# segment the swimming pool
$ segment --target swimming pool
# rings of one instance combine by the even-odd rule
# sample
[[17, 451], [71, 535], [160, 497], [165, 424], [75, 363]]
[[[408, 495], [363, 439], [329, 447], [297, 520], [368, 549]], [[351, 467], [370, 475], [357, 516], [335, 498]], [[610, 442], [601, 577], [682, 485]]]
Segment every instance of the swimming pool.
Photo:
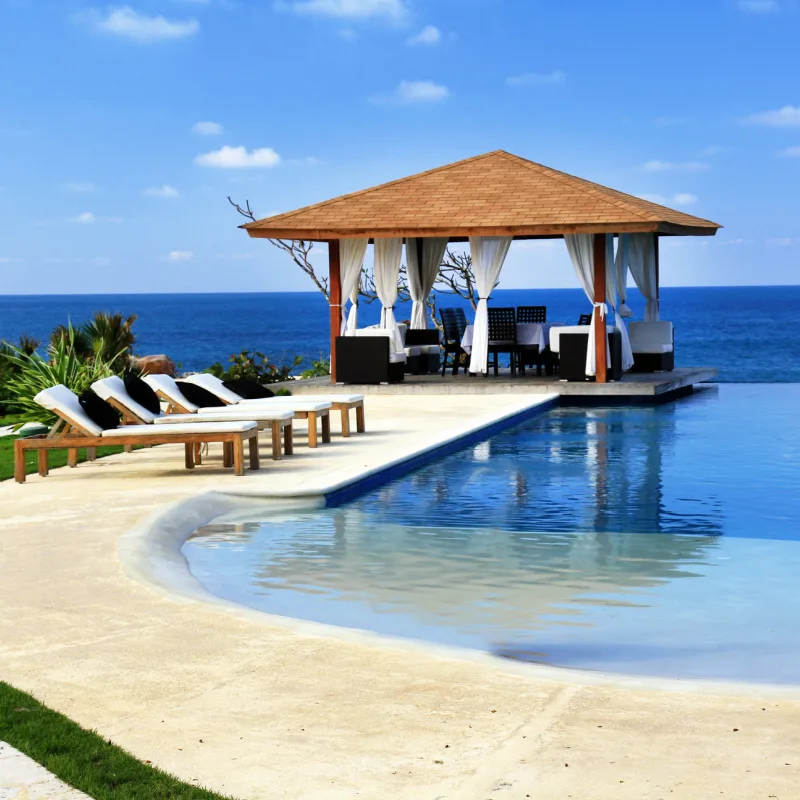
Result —
[[558, 408], [388, 484], [340, 508], [288, 513], [240, 524], [212, 524], [196, 532], [182, 548], [194, 575], [215, 595], [271, 613], [398, 636], [489, 651], [500, 656], [568, 667], [657, 676], [800, 684], [800, 421], [800, 385], [726, 385], [704, 388], [689, 398], [659, 407], [588, 409]]

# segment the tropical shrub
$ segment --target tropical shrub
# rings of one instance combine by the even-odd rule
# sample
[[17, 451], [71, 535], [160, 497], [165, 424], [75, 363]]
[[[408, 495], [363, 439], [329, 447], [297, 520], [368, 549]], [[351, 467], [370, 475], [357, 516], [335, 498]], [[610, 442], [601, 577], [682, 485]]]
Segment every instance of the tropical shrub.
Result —
[[57, 326], [50, 335], [50, 344], [55, 345], [60, 341], [66, 339], [69, 347], [81, 358], [88, 360], [97, 358], [105, 362], [112, 362], [115, 368], [124, 369], [130, 361], [135, 338], [132, 327], [137, 318], [135, 315], [126, 317], [119, 313], [96, 312], [88, 322], [76, 327], [70, 324]]
[[310, 378], [328, 376], [330, 375], [330, 359], [325, 357], [321, 354], [319, 360], [312, 360], [312, 364], [311, 368], [304, 370], [301, 374], [301, 378]]
[[279, 366], [270, 362], [266, 355], [260, 352], [244, 350], [237, 354], [231, 354], [227, 370], [219, 361], [211, 365], [206, 371], [223, 380], [247, 379], [255, 381], [261, 384], [267, 384], [287, 381], [292, 379], [292, 371], [301, 363], [302, 358], [296, 356], [291, 364], [284, 364]]
[[119, 358], [119, 353], [106, 360], [97, 356], [89, 360], [82, 358], [76, 346], [76, 330], [69, 324], [64, 335], [55, 339], [48, 347], [47, 360], [35, 352], [28, 352], [9, 345], [4, 358], [12, 365], [14, 371], [8, 382], [4, 384], [9, 396], [7, 405], [25, 421], [34, 421], [49, 425], [55, 422], [56, 416], [34, 402], [34, 397], [44, 389], [63, 384], [78, 395], [89, 388], [94, 381], [115, 374], [114, 364]]
[[9, 387], [9, 383], [14, 375], [19, 372], [19, 368], [9, 357], [20, 351], [28, 356], [38, 349], [39, 341], [23, 333], [16, 347], [6, 342], [0, 342], [0, 415], [8, 414], [9, 410], [8, 405], [12, 397]]

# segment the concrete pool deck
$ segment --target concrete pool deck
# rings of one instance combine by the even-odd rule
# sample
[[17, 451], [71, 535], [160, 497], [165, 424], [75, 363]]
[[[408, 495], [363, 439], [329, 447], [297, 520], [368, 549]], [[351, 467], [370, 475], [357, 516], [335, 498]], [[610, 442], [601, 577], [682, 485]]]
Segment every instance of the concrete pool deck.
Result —
[[242, 798], [396, 798], [404, 799], [573, 798], [788, 798], [800, 795], [800, 689], [740, 688], [737, 695], [724, 687], [601, 679], [588, 673], [566, 672], [388, 642], [376, 637], [326, 635], [326, 631], [226, 606], [132, 579], [131, 551], [119, 548], [146, 519], [209, 494], [296, 494], [307, 497], [503, 416], [521, 412], [542, 398], [517, 395], [378, 397], [367, 398], [367, 434], [308, 451], [300, 434], [295, 458], [272, 463], [265, 447], [262, 471], [238, 479], [222, 469], [220, 455], [213, 449], [207, 465], [189, 473], [184, 470], [182, 447], [165, 446], [53, 471], [45, 480], [32, 475], [26, 485], [0, 484], [0, 677], [131, 751], [182, 778]]

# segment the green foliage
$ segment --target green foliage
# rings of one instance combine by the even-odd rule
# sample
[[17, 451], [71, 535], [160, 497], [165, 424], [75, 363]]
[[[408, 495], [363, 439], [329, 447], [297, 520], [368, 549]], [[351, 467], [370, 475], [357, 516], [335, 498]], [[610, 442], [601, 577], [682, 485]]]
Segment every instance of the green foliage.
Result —
[[90, 343], [92, 357], [107, 362], [117, 369], [127, 366], [131, 356], [135, 338], [132, 327], [138, 317], [134, 315], [125, 318], [122, 314], [96, 313], [91, 320], [82, 326], [82, 332]]
[[317, 360], [312, 360], [312, 367], [306, 370], [301, 373], [301, 378], [310, 378], [328, 376], [330, 375], [330, 359], [320, 354], [320, 358]]
[[291, 364], [284, 364], [279, 366], [270, 362], [266, 355], [260, 352], [244, 350], [237, 354], [231, 354], [227, 370], [219, 361], [211, 365], [206, 371], [224, 380], [246, 379], [256, 381], [261, 384], [269, 384], [291, 380], [292, 372], [302, 361], [302, 357], [295, 357]]
[[99, 359], [112, 364], [117, 369], [123, 369], [130, 360], [135, 339], [132, 327], [138, 317], [134, 316], [125, 317], [119, 313], [96, 312], [88, 322], [76, 327], [70, 324], [57, 326], [50, 335], [50, 346], [56, 346], [61, 340], [66, 340], [70, 348], [81, 358], [87, 360]]
[[17, 347], [9, 346], [4, 358], [12, 365], [15, 371], [6, 385], [9, 395], [8, 406], [15, 411], [26, 421], [34, 421], [49, 425], [55, 422], [55, 415], [35, 403], [34, 396], [44, 389], [63, 384], [78, 395], [89, 388], [94, 381], [115, 374], [114, 366], [119, 360], [119, 354], [107, 360], [98, 357], [88, 360], [81, 357], [75, 345], [77, 332], [70, 324], [64, 336], [57, 337], [48, 347], [48, 359], [43, 358], [37, 353], [27, 353]]
[[19, 367], [8, 358], [14, 354], [15, 349], [28, 355], [35, 353], [40, 342], [24, 333], [20, 338], [16, 348], [6, 342], [0, 342], [0, 415], [6, 415], [9, 410], [9, 404], [13, 397], [9, 388], [9, 382], [19, 371]]
[[0, 738], [46, 768], [63, 781], [97, 800], [224, 800], [222, 796], [198, 786], [187, 785], [168, 773], [140, 762], [127, 752], [96, 733], [82, 728], [70, 719], [43, 705], [33, 697], [0, 681]]

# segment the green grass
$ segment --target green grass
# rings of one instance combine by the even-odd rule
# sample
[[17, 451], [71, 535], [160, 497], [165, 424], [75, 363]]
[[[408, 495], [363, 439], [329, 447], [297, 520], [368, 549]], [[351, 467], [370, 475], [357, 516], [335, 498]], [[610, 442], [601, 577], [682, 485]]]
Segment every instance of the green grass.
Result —
[[[14, 466], [14, 440], [18, 437], [12, 436], [2, 436], [0, 440], [0, 481], [13, 478]], [[67, 450], [55, 450], [49, 452], [49, 468], [65, 466], [67, 462]], [[37, 451], [26, 451], [26, 474], [31, 474], [37, 472]], [[97, 458], [123, 452], [123, 448], [119, 446], [97, 447]], [[79, 450], [79, 462], [85, 461], [85, 450]]]
[[46, 768], [64, 782], [98, 800], [231, 800], [210, 791], [183, 783], [173, 776], [139, 761], [125, 751], [96, 734], [81, 727], [66, 717], [44, 706], [31, 696], [0, 681], [0, 738]]

